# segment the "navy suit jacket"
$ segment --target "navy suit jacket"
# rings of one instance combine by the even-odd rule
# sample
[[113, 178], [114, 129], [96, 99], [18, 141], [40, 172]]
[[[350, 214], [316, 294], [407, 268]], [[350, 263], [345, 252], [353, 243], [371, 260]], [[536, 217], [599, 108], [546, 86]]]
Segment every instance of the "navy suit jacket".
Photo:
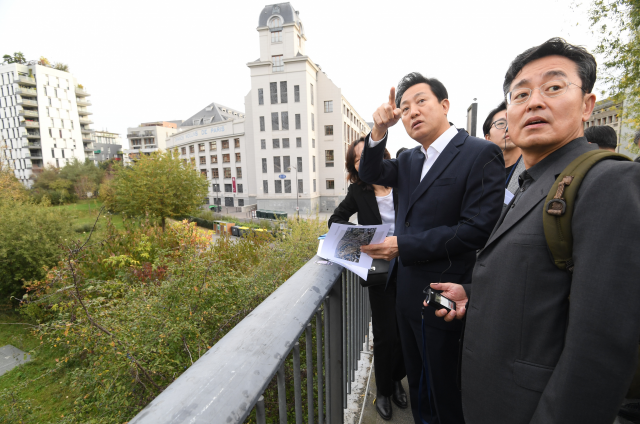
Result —
[[[407, 298], [398, 300], [412, 317], [419, 319], [423, 300], [422, 290], [433, 282], [471, 283], [471, 273], [475, 263], [476, 251], [484, 246], [501, 213], [504, 199], [504, 160], [500, 149], [494, 144], [486, 140], [470, 136], [463, 130], [459, 130], [442, 152], [422, 181], [419, 180], [425, 157], [420, 154], [420, 145], [404, 152], [396, 159], [383, 160], [387, 137], [373, 148], [369, 147], [370, 134], [367, 138], [360, 161], [359, 176], [364, 182], [394, 187], [398, 195], [395, 232], [398, 241], [399, 255], [390, 265], [389, 278], [398, 278], [399, 299], [403, 291]], [[432, 314], [425, 314], [425, 324], [452, 331], [461, 329], [461, 324], [458, 320], [448, 323]]]

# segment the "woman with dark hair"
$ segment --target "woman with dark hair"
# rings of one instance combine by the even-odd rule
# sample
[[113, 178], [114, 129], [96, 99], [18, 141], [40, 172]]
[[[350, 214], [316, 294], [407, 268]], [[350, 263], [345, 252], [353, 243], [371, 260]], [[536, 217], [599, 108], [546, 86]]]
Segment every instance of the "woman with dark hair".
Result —
[[[406, 374], [397, 326], [396, 315], [396, 281], [389, 281], [387, 287], [383, 284], [368, 287], [372, 316], [372, 324], [374, 351], [374, 365], [377, 390], [376, 401], [376, 410], [385, 421], [391, 419], [392, 412], [391, 401], [403, 409], [408, 407], [407, 397], [401, 383]], [[391, 187], [365, 184], [358, 176], [359, 163], [365, 140], [361, 138], [349, 146], [346, 157], [346, 167], [350, 184], [346, 197], [335, 210], [328, 223], [329, 227], [334, 223], [353, 225], [348, 219], [357, 212], [359, 225], [369, 225], [392, 224], [388, 236], [393, 235], [395, 224], [395, 211], [397, 207], [397, 196]], [[385, 150], [385, 159], [390, 159], [390, 153]]]

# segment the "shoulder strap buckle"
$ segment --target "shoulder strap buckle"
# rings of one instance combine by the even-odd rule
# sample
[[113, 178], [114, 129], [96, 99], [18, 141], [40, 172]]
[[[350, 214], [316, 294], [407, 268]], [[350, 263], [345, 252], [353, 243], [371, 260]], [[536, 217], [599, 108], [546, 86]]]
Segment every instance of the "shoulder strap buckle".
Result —
[[574, 178], [574, 176], [567, 175], [563, 177], [562, 181], [558, 185], [555, 195], [546, 205], [546, 212], [551, 215], [557, 216], [561, 216], [565, 214], [566, 210], [566, 203], [564, 198], [562, 197], [564, 193], [565, 187], [570, 185]]

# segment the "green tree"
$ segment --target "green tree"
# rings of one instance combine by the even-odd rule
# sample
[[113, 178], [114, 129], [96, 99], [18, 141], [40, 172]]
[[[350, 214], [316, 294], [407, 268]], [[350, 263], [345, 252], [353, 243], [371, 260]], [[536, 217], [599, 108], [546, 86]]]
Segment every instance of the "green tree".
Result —
[[23, 53], [21, 52], [15, 52], [13, 56], [9, 55], [4, 55], [3, 58], [6, 63], [17, 63], [22, 64], [26, 63], [26, 60]]
[[163, 231], [165, 227], [165, 221], [167, 217], [175, 217], [194, 212], [203, 204], [203, 200], [208, 192], [208, 184], [206, 178], [190, 166], [185, 166], [175, 151], [168, 151], [154, 153], [148, 156], [144, 155], [131, 167], [122, 167], [116, 171], [112, 187], [115, 192], [115, 199], [103, 198], [108, 209], [118, 211], [130, 216], [147, 215], [160, 219]]
[[[640, 0], [592, 0], [589, 11], [589, 19], [594, 33], [598, 34], [598, 44], [594, 52], [601, 55], [606, 59], [601, 65], [602, 77], [610, 94], [616, 102], [625, 101], [623, 115], [624, 123], [635, 129], [640, 127]], [[631, 150], [638, 153], [638, 145], [633, 143], [632, 136], [627, 141]]]
[[59, 208], [52, 208], [47, 205], [16, 201], [5, 197], [0, 197], [0, 303], [7, 303], [10, 296], [21, 297], [24, 291], [23, 286], [23, 281], [45, 278], [45, 267], [53, 267], [58, 261], [62, 252], [59, 245], [71, 235], [71, 224], [67, 213]]

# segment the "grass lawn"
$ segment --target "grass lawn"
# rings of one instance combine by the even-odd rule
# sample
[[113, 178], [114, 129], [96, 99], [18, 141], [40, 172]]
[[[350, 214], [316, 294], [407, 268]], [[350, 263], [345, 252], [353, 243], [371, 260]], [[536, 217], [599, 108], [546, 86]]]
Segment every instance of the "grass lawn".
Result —
[[78, 393], [71, 387], [68, 373], [74, 366], [68, 363], [56, 370], [56, 359], [64, 356], [64, 349], [60, 347], [54, 348], [44, 347], [40, 348], [40, 339], [33, 334], [32, 326], [12, 323], [29, 323], [20, 315], [12, 311], [0, 311], [0, 347], [9, 344], [27, 352], [31, 351], [31, 361], [13, 369], [0, 377], [0, 392], [6, 389], [14, 392], [23, 401], [30, 401], [33, 409], [33, 414], [25, 421], [31, 423], [53, 423], [58, 422], [62, 415], [68, 415], [73, 409]]
[[[80, 230], [87, 226], [92, 227], [95, 221], [102, 204], [99, 200], [80, 200], [78, 203], [59, 206], [54, 206], [67, 210], [71, 213], [73, 221], [73, 228], [76, 229], [79, 238], [83, 238], [87, 235]], [[124, 229], [122, 218], [119, 214], [110, 214], [104, 209], [97, 224], [94, 235], [100, 237], [106, 232], [106, 220], [104, 217], [109, 217], [116, 228], [120, 230]]]

